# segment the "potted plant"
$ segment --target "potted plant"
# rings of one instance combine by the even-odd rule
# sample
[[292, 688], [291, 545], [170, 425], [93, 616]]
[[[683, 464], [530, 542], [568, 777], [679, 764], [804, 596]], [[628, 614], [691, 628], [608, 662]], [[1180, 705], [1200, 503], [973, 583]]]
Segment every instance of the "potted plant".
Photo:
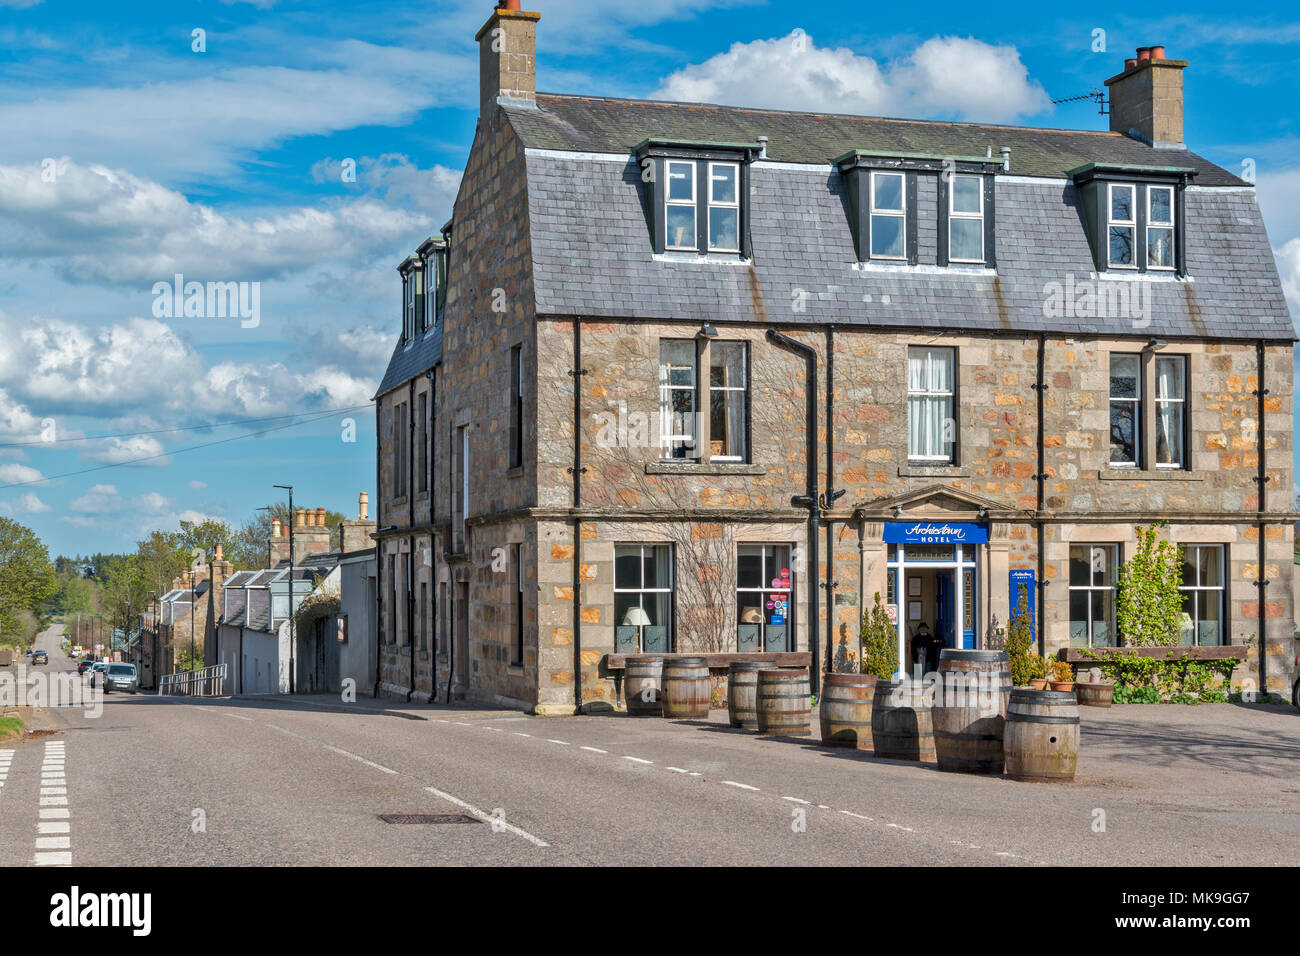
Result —
[[1048, 662], [1036, 654], [1031, 656], [1028, 662], [1028, 669], [1031, 676], [1028, 681], [1029, 686], [1035, 690], [1046, 690], [1048, 685]]
[[1074, 679], [1073, 668], [1068, 662], [1061, 660], [1055, 660], [1050, 663], [1049, 674], [1051, 689], [1058, 692], [1071, 692], [1074, 687]]

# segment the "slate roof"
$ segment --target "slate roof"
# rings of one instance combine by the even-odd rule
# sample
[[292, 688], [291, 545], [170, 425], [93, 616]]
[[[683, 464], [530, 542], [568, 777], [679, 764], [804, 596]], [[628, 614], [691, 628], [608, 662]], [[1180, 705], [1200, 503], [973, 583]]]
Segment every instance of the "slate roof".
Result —
[[390, 359], [386, 372], [373, 397], [380, 396], [433, 367], [441, 360], [443, 331], [442, 321], [438, 322], [421, 334], [408, 346], [399, 339]]
[[537, 110], [506, 108], [511, 124], [527, 148], [626, 154], [646, 138], [755, 143], [758, 135], [768, 136], [768, 161], [824, 165], [853, 150], [940, 155], [984, 156], [989, 147], [995, 160], [1002, 146], [1010, 147], [1011, 172], [1023, 176], [1063, 178], [1068, 170], [1093, 162], [1190, 167], [1198, 171], [1193, 181], [1199, 185], [1244, 185], [1244, 181], [1188, 150], [1153, 148], [1122, 134], [1103, 131], [1056, 129], [739, 108], [715, 105], [548, 94], [536, 95]]
[[255, 630], [266, 631], [269, 623], [270, 609], [270, 592], [265, 589], [258, 589], [254, 588], [247, 592], [249, 596], [246, 627]]
[[224, 623], [233, 626], [244, 626], [246, 622], [247, 590], [243, 588], [228, 588], [225, 597], [228, 603], [228, 612], [222, 619]]
[[[938, 194], [936, 176], [918, 176], [917, 217], [921, 267], [858, 265], [839, 172], [759, 163], [751, 170], [752, 259], [653, 256], [638, 164], [579, 156], [529, 154], [527, 168], [534, 287], [538, 314], [701, 321], [773, 321], [788, 325], [835, 323], [847, 326], [1215, 338], [1293, 340], [1294, 330], [1253, 189], [1192, 188], [1185, 194], [1189, 280], [1124, 278], [1098, 279], [1098, 288], [1123, 285], [1130, 292], [1150, 293], [1150, 313], [1077, 318], [1044, 316], [1044, 303], [1050, 284], [1090, 279], [1094, 266], [1074, 186], [1057, 181], [996, 178], [997, 273], [923, 265], [936, 262]], [[802, 313], [790, 307], [801, 289], [807, 299]]]
[[236, 572], [226, 579], [223, 585], [226, 589], [243, 587], [254, 576], [256, 572], [244, 570]]

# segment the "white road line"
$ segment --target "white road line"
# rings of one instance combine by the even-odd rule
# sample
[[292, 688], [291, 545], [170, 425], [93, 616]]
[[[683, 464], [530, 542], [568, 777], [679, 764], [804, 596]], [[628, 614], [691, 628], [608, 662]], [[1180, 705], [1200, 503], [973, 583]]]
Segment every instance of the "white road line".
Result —
[[488, 823], [492, 824], [494, 828], [499, 827], [517, 835], [540, 847], [547, 847], [551, 845], [540, 838], [500, 818], [494, 817], [466, 802], [433, 787], [426, 787], [425, 790], [459, 807], [468, 813]]
[[512, 731], [513, 735], [529, 738], [532, 736], [526, 733], [518, 732], [513, 732]]
[[633, 756], [624, 755], [624, 759], [642, 764], [648, 765], [653, 764], [653, 761], [640, 758]]
[[893, 823], [889, 823], [886, 827], [895, 828], [908, 832], [914, 832], [913, 828], [901, 826], [901, 825]]
[[252, 722], [253, 718], [245, 716], [234, 714], [226, 713], [222, 713], [221, 715], [229, 718], [242, 720]]
[[396, 775], [397, 771], [373, 762], [353, 753], [331, 745], [325, 744], [325, 748], [339, 754], [350, 758], [387, 774]]
[[760, 788], [734, 781], [721, 781], [725, 785], [731, 786], [751, 791], [759, 791]]
[[787, 801], [794, 802], [805, 805], [811, 805], [811, 802], [800, 798], [787, 796], [786, 797], [782, 797], [782, 799]]
[[820, 809], [831, 809], [829, 806], [825, 805], [818, 805], [816, 806]]
[[845, 810], [840, 810], [841, 813], [855, 818], [869, 821], [873, 821], [872, 817], [859, 814]]
[[548, 737], [547, 741], [555, 744], [562, 745], [569, 745], [569, 742], [555, 739], [549, 739]]
[[607, 754], [608, 751], [593, 747], [589, 746], [582, 746], [580, 749], [600, 754]]
[[673, 766], [669, 766], [665, 768], [673, 772], [684, 774], [689, 772], [683, 768]]
[[[38, 866], [55, 865], [68, 866], [72, 865], [70, 811], [66, 809], [40, 809], [33, 861]], [[41, 807], [45, 806], [47, 800], [60, 800], [66, 807], [67, 793], [65, 768], [66, 746], [61, 740], [45, 744], [39, 792]]]

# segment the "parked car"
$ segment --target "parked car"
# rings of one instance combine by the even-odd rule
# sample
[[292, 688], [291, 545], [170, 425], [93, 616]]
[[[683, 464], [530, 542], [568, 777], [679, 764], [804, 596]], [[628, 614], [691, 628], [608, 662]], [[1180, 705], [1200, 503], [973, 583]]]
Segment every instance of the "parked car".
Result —
[[105, 671], [103, 677], [105, 694], [113, 690], [129, 692], [133, 694], [137, 693], [139, 688], [138, 676], [135, 665], [124, 663], [110, 663], [105, 666]]
[[1300, 709], [1300, 652], [1297, 652], [1293, 664], [1293, 670], [1294, 680], [1292, 692], [1292, 704], [1298, 709]]
[[89, 683], [91, 687], [96, 687], [97, 677], [101, 679], [107, 665], [105, 662], [93, 662], [89, 670]]
[[48, 653], [44, 650], [36, 650], [32, 655], [32, 665], [43, 664], [48, 664]]
[[88, 659], [82, 659], [78, 664], [78, 675], [84, 675], [86, 671], [90, 669], [93, 663]]

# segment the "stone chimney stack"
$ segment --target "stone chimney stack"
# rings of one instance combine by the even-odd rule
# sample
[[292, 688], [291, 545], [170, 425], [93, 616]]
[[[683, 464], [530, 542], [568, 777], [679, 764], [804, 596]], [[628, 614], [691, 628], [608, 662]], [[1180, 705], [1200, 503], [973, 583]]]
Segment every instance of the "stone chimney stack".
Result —
[[376, 523], [368, 519], [368, 493], [360, 492], [358, 503], [358, 518], [354, 520], [345, 520], [340, 523], [340, 533], [341, 551], [345, 553], [366, 550], [374, 547], [374, 543], [370, 536], [376, 527]]
[[274, 567], [283, 561], [287, 561], [289, 557], [289, 528], [287, 523], [281, 523], [278, 518], [272, 518], [272, 531], [269, 541], [269, 556], [270, 566]]
[[476, 35], [476, 39], [480, 44], [480, 78], [481, 98], [480, 117], [485, 118], [491, 114], [496, 104], [535, 109], [536, 75], [535, 46], [537, 21], [541, 18], [539, 13], [520, 11], [520, 0], [503, 0]]
[[206, 597], [207, 611], [204, 628], [205, 667], [220, 663], [217, 635], [217, 622], [222, 617], [224, 602], [224, 581], [231, 575], [233, 568], [232, 563], [224, 558], [222, 545], [218, 544], [209, 567], [211, 583], [209, 593]]
[[293, 532], [293, 558], [295, 565], [301, 564], [306, 555], [330, 551], [330, 531], [325, 522], [325, 508], [299, 509]]
[[1110, 109], [1110, 130], [1132, 136], [1157, 147], [1183, 147], [1183, 73], [1188, 61], [1166, 59], [1164, 46], [1137, 47], [1137, 57], [1126, 59], [1124, 71], [1104, 82], [1109, 89]]

